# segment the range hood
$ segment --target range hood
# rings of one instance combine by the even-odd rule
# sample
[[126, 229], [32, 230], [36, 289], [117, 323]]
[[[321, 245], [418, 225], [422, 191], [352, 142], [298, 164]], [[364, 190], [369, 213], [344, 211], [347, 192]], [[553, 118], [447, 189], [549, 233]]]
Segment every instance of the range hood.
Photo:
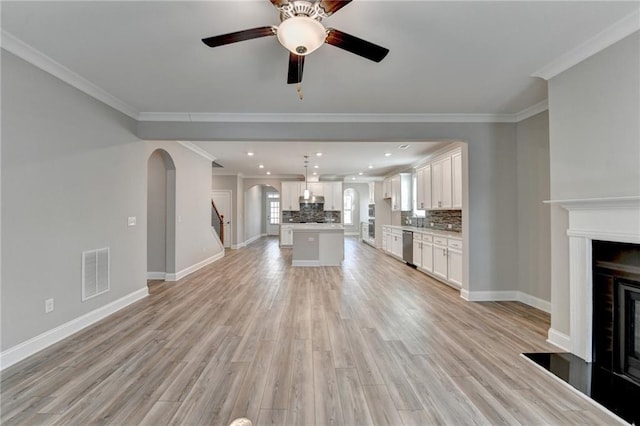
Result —
[[324, 204], [325, 201], [323, 196], [316, 196], [312, 195], [307, 199], [306, 200], [303, 196], [299, 197], [299, 203], [302, 204]]

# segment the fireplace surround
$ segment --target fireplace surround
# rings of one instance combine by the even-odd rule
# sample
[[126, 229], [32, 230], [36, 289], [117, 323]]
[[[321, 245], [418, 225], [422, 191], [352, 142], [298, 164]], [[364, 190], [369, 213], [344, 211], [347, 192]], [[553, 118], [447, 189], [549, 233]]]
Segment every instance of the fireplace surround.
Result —
[[[554, 200], [547, 203], [565, 208], [569, 214], [569, 228], [567, 232], [569, 239], [569, 284], [570, 314], [569, 347], [565, 349], [589, 363], [594, 361], [593, 344], [593, 270], [592, 241], [603, 241], [623, 243], [640, 244], [640, 196], [629, 197], [564, 200]], [[550, 342], [554, 342], [550, 335]]]

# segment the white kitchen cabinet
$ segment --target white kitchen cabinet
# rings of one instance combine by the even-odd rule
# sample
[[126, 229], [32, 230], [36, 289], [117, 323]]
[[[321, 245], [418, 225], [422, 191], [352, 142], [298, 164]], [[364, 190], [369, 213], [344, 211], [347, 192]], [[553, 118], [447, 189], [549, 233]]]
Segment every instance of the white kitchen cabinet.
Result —
[[391, 228], [384, 226], [383, 227], [382, 248], [384, 252], [389, 253], [391, 252], [392, 243], [392, 239]]
[[416, 170], [416, 208], [419, 210], [426, 210], [431, 208], [432, 202], [431, 164], [424, 165]]
[[369, 224], [366, 222], [361, 222], [361, 240], [363, 240], [364, 241], [369, 239]]
[[448, 281], [457, 286], [462, 287], [463, 278], [462, 241], [448, 239], [448, 266], [447, 275]]
[[451, 158], [452, 158], [452, 208], [457, 209], [462, 209], [462, 156], [460, 151], [453, 154]]
[[432, 236], [428, 235], [423, 235], [422, 239], [421, 250], [421, 254], [422, 258], [421, 263], [421, 268], [428, 272], [433, 272], [433, 240]]
[[324, 210], [327, 211], [342, 211], [343, 207], [343, 201], [342, 182], [324, 182], [324, 199], [325, 197]]
[[280, 245], [283, 247], [292, 246], [293, 244], [293, 226], [289, 225], [281, 225], [280, 230]]
[[416, 267], [421, 268], [422, 266], [422, 235], [414, 232], [413, 235], [413, 263]]
[[431, 181], [432, 185], [432, 203], [431, 205], [433, 209], [448, 209], [452, 208], [452, 170], [451, 166], [452, 160], [450, 156], [449, 156], [432, 163], [431, 167], [432, 177]]
[[391, 250], [391, 254], [399, 258], [402, 258], [403, 246], [403, 239], [402, 230], [398, 229], [392, 229], [392, 237]]
[[383, 197], [384, 199], [388, 199], [392, 198], [392, 179], [390, 178], [385, 178], [383, 182]]
[[412, 211], [412, 201], [411, 182], [412, 178], [410, 173], [401, 173], [391, 178], [391, 207], [392, 211]]
[[281, 205], [281, 211], [299, 211], [300, 207], [299, 202], [299, 197], [301, 196], [304, 189], [304, 183], [296, 182], [292, 182], [286, 181], [282, 182]]
[[448, 271], [447, 242], [446, 238], [436, 237], [435, 236], [433, 244], [433, 274], [442, 279], [447, 281], [448, 275]]

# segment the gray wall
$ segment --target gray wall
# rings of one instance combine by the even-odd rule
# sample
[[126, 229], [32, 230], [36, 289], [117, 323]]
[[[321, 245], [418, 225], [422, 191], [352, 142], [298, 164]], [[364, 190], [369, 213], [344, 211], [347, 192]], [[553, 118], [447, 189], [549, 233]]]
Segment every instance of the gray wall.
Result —
[[[212, 235], [210, 241], [205, 233], [210, 232], [209, 204], [211, 163], [174, 143], [141, 141], [135, 134], [135, 121], [2, 50], [2, 108], [1, 207], [2, 247], [1, 350], [5, 350], [134, 292], [146, 288], [147, 200], [147, 160], [155, 148], [164, 148], [174, 158], [177, 170], [177, 193], [178, 211], [184, 216], [177, 235], [177, 265], [180, 270], [220, 251]], [[111, 291], [81, 303], [81, 251], [110, 246], [111, 252]], [[47, 315], [43, 312], [46, 298], [55, 298], [55, 310]], [[137, 216], [137, 226], [127, 227], [127, 216]], [[202, 203], [203, 212], [186, 213]]]
[[148, 163], [147, 230], [147, 272], [167, 272], [166, 265], [166, 231], [167, 209], [167, 169], [163, 158], [159, 151], [155, 151], [149, 158]]
[[549, 199], [550, 184], [549, 179], [549, 143], [548, 114], [546, 111], [517, 123], [517, 182], [518, 216], [518, 282], [520, 291], [546, 301], [551, 301], [550, 278], [550, 217], [549, 206], [542, 202]]
[[246, 209], [244, 217], [245, 224], [244, 231], [245, 233], [243, 241], [247, 241], [262, 234], [262, 228], [264, 224], [264, 214], [263, 191], [261, 185], [254, 185], [245, 192], [245, 203]]
[[[549, 82], [550, 172], [550, 198], [556, 200], [640, 195], [640, 33], [637, 32], [553, 78]], [[552, 298], [552, 328], [565, 334], [569, 334], [569, 273], [567, 229], [567, 212], [555, 205], [551, 208]]]
[[235, 140], [278, 141], [321, 140], [329, 141], [404, 140], [456, 140], [468, 142], [469, 172], [469, 223], [464, 225], [469, 228], [470, 275], [470, 291], [489, 291], [518, 290], [517, 257], [517, 163], [516, 125], [508, 123], [333, 123], [329, 126], [324, 123], [176, 123], [138, 122], [138, 135], [145, 138], [188, 140]]

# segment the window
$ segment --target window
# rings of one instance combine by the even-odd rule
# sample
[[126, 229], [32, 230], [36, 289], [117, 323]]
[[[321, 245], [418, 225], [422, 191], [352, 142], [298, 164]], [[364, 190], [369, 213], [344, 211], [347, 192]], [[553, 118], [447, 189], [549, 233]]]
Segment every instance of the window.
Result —
[[267, 198], [269, 201], [269, 224], [274, 225], [280, 224], [280, 204], [279, 197], [280, 199], [280, 194], [276, 192], [267, 192]]
[[353, 225], [353, 189], [347, 189], [344, 193], [344, 225]]

